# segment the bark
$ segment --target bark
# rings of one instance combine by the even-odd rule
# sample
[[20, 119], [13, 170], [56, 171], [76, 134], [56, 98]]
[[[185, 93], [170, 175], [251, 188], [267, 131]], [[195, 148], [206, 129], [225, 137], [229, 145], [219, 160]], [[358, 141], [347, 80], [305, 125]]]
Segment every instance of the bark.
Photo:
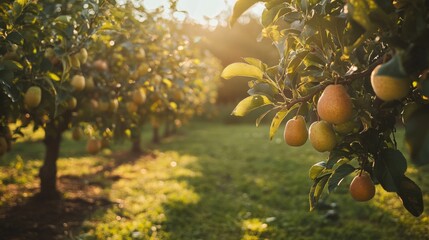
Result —
[[142, 151], [140, 144], [141, 146], [141, 140], [140, 135], [137, 137], [133, 138], [132, 146], [131, 148], [131, 152], [136, 153], [141, 153]]
[[166, 121], [165, 126], [164, 133], [164, 137], [168, 137], [172, 135], [171, 126], [170, 121]]
[[45, 150], [45, 156], [43, 164], [39, 171], [40, 185], [40, 190], [39, 197], [45, 199], [52, 199], [59, 198], [60, 194], [57, 188], [57, 161], [59, 156], [60, 146], [62, 138], [62, 133], [66, 130], [71, 118], [71, 112], [66, 112], [65, 115], [57, 120], [52, 121], [48, 123], [45, 129], [45, 136], [44, 140]]
[[159, 144], [160, 143], [160, 139], [159, 128], [157, 127], [153, 127], [153, 133], [152, 142], [156, 144]]

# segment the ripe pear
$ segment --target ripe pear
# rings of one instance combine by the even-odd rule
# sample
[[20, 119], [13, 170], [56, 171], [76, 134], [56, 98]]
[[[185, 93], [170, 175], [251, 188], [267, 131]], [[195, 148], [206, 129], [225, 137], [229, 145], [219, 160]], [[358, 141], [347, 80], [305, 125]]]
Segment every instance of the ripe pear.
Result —
[[146, 93], [141, 89], [138, 89], [134, 90], [132, 97], [135, 104], [136, 103], [138, 105], [144, 104], [146, 100]]
[[302, 146], [307, 141], [308, 137], [308, 132], [305, 121], [304, 117], [300, 115], [299, 115], [292, 119], [291, 119], [286, 123], [284, 131], [284, 138], [286, 143], [291, 146]]
[[352, 197], [354, 199], [361, 202], [370, 200], [374, 197], [375, 193], [375, 187], [368, 173], [364, 172], [363, 172], [359, 175], [355, 176], [350, 185], [349, 190]]
[[75, 55], [70, 56], [70, 62], [72, 67], [78, 69], [80, 68], [80, 64], [79, 55], [77, 54], [73, 54]]
[[95, 61], [94, 60], [93, 66], [96, 70], [100, 71], [104, 71], [108, 70], [108, 66], [106, 61], [99, 59]]
[[85, 80], [84, 76], [78, 74], [73, 76], [70, 83], [74, 89], [74, 90], [79, 91], [83, 90], [85, 87]]
[[110, 111], [115, 112], [117, 111], [119, 106], [119, 102], [118, 99], [112, 99], [109, 104], [109, 109]]
[[382, 65], [378, 65], [371, 73], [371, 84], [374, 91], [377, 97], [384, 101], [400, 100], [406, 96], [407, 96], [410, 90], [410, 80], [401, 78], [397, 78], [390, 76], [383, 76], [377, 75], [379, 70]]
[[87, 50], [85, 48], [81, 48], [78, 55], [79, 57], [79, 59], [81, 63], [85, 63], [87, 62], [88, 54]]
[[67, 102], [67, 108], [70, 110], [72, 110], [76, 108], [77, 104], [77, 99], [75, 97], [71, 97]]
[[88, 154], [96, 154], [100, 151], [101, 147], [101, 143], [98, 139], [94, 138], [90, 138], [89, 140], [88, 138], [87, 146], [86, 146]]
[[339, 124], [344, 123], [348, 121], [352, 118], [353, 112], [353, 105], [351, 99], [343, 85], [328, 85], [324, 90], [318, 101], [317, 106], [317, 112], [321, 119], [333, 124]]
[[92, 76], [85, 78], [85, 87], [87, 90], [91, 90], [94, 89], [95, 85], [94, 80]]
[[36, 86], [31, 86], [33, 87], [28, 88], [24, 96], [24, 104], [29, 108], [33, 108], [37, 107], [41, 103], [42, 93], [40, 87]]
[[309, 132], [309, 138], [312, 145], [316, 150], [320, 152], [331, 151], [334, 149], [337, 143], [336, 138], [336, 136], [331, 126], [328, 122], [324, 121], [316, 121], [310, 125]]
[[133, 102], [127, 102], [126, 105], [127, 111], [131, 114], [137, 112], [138, 108], [138, 106]]

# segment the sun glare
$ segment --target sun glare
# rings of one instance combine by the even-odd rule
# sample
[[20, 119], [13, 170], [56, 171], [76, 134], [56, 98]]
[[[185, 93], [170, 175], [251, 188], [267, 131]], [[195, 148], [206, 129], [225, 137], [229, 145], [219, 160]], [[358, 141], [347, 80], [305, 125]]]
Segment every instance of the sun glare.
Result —
[[[219, 24], [226, 23], [227, 17], [221, 22], [217, 18], [221, 13], [227, 11], [231, 11], [232, 8], [236, 1], [237, 0], [208, 0], [204, 1], [198, 0], [179, 0], [177, 4], [177, 9], [180, 11], [186, 12], [189, 19], [201, 24], [207, 25], [213, 27], [217, 26]], [[143, 5], [149, 10], [153, 10], [163, 6], [167, 10], [169, 5], [169, 0], [144, 0]], [[260, 15], [264, 8], [262, 4], [257, 4], [249, 10], [253, 15]], [[180, 20], [185, 20], [186, 14], [180, 13], [175, 13], [174, 17]]]

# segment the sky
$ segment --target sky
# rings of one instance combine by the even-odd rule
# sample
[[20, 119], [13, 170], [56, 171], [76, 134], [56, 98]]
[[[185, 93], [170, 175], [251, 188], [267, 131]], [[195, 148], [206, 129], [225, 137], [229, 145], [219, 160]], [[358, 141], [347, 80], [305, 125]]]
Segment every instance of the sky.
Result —
[[[189, 13], [189, 17], [199, 23], [203, 24], [207, 24], [215, 27], [218, 23], [218, 21], [214, 19], [210, 20], [205, 19], [204, 17], [213, 18], [220, 14], [223, 10], [232, 9], [232, 7], [237, 0], [179, 0], [177, 6], [178, 10], [185, 11]], [[168, 0], [143, 0], [143, 4], [146, 8], [150, 10], [162, 6], [168, 6]], [[263, 8], [263, 4], [256, 4], [250, 11], [254, 14], [261, 15]]]

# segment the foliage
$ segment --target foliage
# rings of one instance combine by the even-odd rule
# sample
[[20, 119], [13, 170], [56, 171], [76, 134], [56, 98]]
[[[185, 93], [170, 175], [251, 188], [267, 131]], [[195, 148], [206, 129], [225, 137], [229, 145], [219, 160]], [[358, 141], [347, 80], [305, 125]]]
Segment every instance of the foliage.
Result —
[[[317, 118], [317, 103], [322, 91], [330, 84], [340, 84], [345, 85], [354, 105], [354, 119], [359, 127], [358, 131], [343, 133], [337, 130], [338, 143], [335, 149], [331, 151], [327, 160], [314, 165], [310, 170], [314, 183], [310, 191], [310, 209], [314, 208], [324, 188], [328, 186], [330, 192], [336, 188], [347, 175], [364, 170], [369, 172], [374, 182], [379, 184], [387, 191], [396, 192], [403, 202], [404, 207], [415, 216], [419, 216], [423, 210], [422, 190], [404, 174], [407, 168], [405, 157], [397, 148], [395, 135], [398, 117], [402, 117], [406, 130], [406, 140], [410, 150], [412, 161], [417, 164], [428, 164], [428, 134], [424, 123], [429, 117], [427, 101], [427, 72], [429, 68], [428, 21], [428, 2], [423, 0], [413, 1], [402, 0], [328, 1], [292, 1], [266, 0], [261, 22], [264, 27], [261, 35], [272, 40], [280, 55], [278, 65], [270, 66], [256, 59], [244, 59], [246, 63], [235, 63], [225, 69], [223, 76], [229, 78], [236, 76], [251, 76], [248, 93], [254, 98], [264, 98], [270, 101], [254, 101], [250, 104], [243, 105], [247, 98], [237, 105], [241, 110], [240, 114], [267, 104], [272, 106], [270, 110], [277, 112], [270, 129], [271, 139], [283, 120], [290, 119], [298, 114], [307, 116], [309, 122]], [[406, 97], [399, 100], [384, 102], [376, 97], [370, 83], [371, 72], [382, 63], [378, 75], [388, 76], [400, 81], [411, 81], [406, 87], [411, 88]], [[256, 2], [251, 0], [241, 0], [236, 3], [231, 21], [232, 25], [239, 15]], [[263, 72], [263, 77], [255, 76], [255, 67]], [[239, 64], [246, 67], [235, 68]], [[230, 71], [234, 67], [235, 72]]]
[[[206, 105], [215, 103], [219, 64], [209, 53], [203, 52], [195, 41], [187, 38], [180, 33], [178, 24], [162, 18], [159, 12], [147, 12], [142, 6], [128, 2], [118, 3], [106, 0], [20, 1], [3, 1], [0, 6], [0, 79], [2, 108], [0, 114], [0, 155], [11, 149], [11, 141], [23, 135], [22, 129], [28, 126], [34, 126], [34, 130], [41, 128], [45, 130], [46, 160], [41, 172], [42, 186], [43, 190], [43, 175], [55, 176], [56, 160], [63, 131], [75, 126], [75, 138], [79, 139], [82, 131], [91, 137], [103, 137], [103, 144], [92, 144], [106, 146], [111, 138], [138, 135], [143, 124], [150, 120], [155, 129], [161, 123], [166, 121], [169, 125], [180, 126], [195, 114], [203, 114]], [[11, 134], [9, 127], [10, 123], [18, 125]], [[96, 153], [99, 149], [95, 147], [91, 152]]]

